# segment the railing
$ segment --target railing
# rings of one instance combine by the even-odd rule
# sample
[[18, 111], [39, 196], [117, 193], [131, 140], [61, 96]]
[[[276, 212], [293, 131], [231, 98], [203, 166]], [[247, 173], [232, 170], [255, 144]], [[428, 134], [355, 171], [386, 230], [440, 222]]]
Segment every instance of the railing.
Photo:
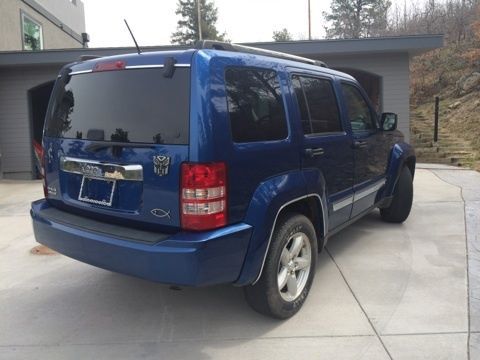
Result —
[[436, 143], [438, 140], [438, 134], [439, 116], [439, 98], [437, 95], [435, 98], [435, 108], [434, 127], [434, 142]]

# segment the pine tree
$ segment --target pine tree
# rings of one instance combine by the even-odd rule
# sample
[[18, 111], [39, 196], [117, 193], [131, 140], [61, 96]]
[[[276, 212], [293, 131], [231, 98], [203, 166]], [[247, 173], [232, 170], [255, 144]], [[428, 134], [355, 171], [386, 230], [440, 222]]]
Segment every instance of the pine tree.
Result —
[[202, 39], [225, 41], [225, 33], [220, 34], [216, 28], [216, 24], [218, 17], [218, 11], [213, 1], [211, 0], [178, 0], [177, 7], [175, 14], [181, 16], [181, 19], [177, 23], [177, 32], [172, 33], [171, 40], [172, 44], [191, 44], [199, 39], [198, 28], [197, 1], [200, 1], [201, 13], [201, 21]]
[[378, 36], [384, 32], [388, 25], [387, 18], [387, 14], [391, 4], [390, 0], [331, 0], [330, 13], [323, 12], [325, 20], [331, 23], [330, 27], [325, 27], [327, 38], [356, 38]]
[[273, 40], [277, 42], [280, 41], [289, 41], [293, 40], [293, 38], [292, 36], [286, 28], [281, 29], [283, 30], [278, 31], [274, 31], [272, 36]]

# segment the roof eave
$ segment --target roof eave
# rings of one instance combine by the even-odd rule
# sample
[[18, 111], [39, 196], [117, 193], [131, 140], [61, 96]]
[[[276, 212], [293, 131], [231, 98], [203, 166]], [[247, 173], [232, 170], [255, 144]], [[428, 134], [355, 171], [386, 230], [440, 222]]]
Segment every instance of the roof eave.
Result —
[[[437, 35], [424, 35], [354, 39], [317, 40], [307, 41], [269, 42], [244, 43], [244, 45], [303, 56], [310, 56], [315, 53], [317, 58], [342, 55], [355, 55], [379, 53], [408, 53], [411, 57], [443, 46], [444, 37], [441, 33]], [[83, 54], [103, 56], [132, 53], [137, 51], [132, 47], [117, 47], [115, 48], [84, 48], [49, 50], [34, 52], [19, 51], [9, 52], [0, 52], [0, 67], [37, 65], [48, 66], [61, 65], [77, 61]], [[155, 46], [151, 47], [142, 47], [142, 51], [158, 51], [187, 49], [191, 46]]]

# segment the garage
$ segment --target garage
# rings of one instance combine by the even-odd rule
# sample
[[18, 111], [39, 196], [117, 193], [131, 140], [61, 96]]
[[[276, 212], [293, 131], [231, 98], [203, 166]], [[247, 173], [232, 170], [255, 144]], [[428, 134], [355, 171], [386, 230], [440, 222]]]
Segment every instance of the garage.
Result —
[[[0, 52], [0, 178], [15, 179], [33, 179], [39, 175], [34, 144], [39, 144], [49, 95], [58, 72], [63, 65], [78, 60], [83, 55], [104, 56], [135, 52], [133, 48], [81, 49], [51, 50], [35, 52]], [[443, 46], [443, 35], [421, 35], [384, 38], [298, 41], [258, 43], [250, 43], [245, 45], [294, 54], [324, 61], [331, 67], [351, 74], [363, 85], [378, 111], [396, 112], [399, 116], [399, 128], [409, 139], [409, 64], [412, 57]], [[162, 46], [143, 48], [144, 51], [172, 50], [180, 47]]]

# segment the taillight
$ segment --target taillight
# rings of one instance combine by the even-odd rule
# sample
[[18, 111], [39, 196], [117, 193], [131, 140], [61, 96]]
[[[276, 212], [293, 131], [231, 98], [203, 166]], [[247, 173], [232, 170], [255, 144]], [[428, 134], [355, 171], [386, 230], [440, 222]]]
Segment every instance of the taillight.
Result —
[[224, 226], [227, 222], [227, 194], [226, 167], [224, 163], [183, 163], [181, 167], [181, 192], [180, 199], [182, 228], [188, 230], [208, 230]]
[[44, 148], [42, 147], [40, 155], [41, 167], [41, 175], [43, 183], [43, 190], [45, 198], [49, 197], [48, 196], [48, 188], [46, 178], [46, 169], [45, 162], [46, 152]]

